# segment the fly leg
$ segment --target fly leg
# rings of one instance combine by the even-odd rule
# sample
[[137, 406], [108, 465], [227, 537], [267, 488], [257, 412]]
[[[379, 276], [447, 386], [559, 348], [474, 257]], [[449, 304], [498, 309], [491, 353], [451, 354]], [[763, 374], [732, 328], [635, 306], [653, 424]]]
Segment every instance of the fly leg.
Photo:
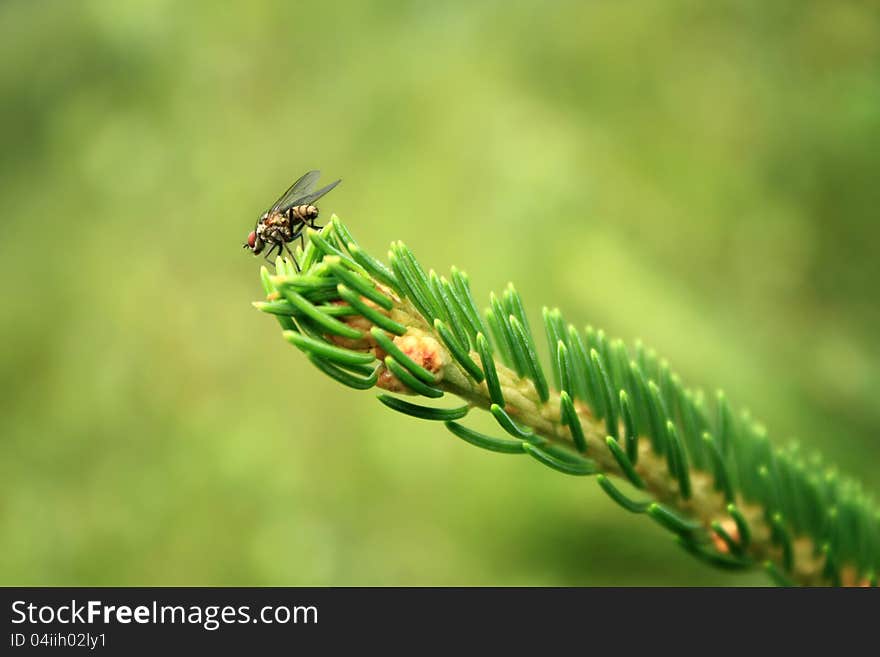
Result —
[[294, 232], [289, 241], [292, 242], [299, 237], [300, 240], [300, 246], [304, 254], [305, 248], [305, 243], [303, 231], [303, 224], [300, 224], [295, 232]]
[[293, 263], [295, 267], [297, 272], [300, 273], [301, 271], [297, 261], [294, 255], [289, 248], [285, 242], [283, 245], [284, 249], [290, 257], [290, 259]]
[[[274, 265], [274, 261], [271, 259], [271, 255], [274, 250], [279, 247], [277, 243], [273, 243], [270, 247], [266, 253], [264, 257], [267, 262]], [[280, 248], [279, 251], [280, 253]]]

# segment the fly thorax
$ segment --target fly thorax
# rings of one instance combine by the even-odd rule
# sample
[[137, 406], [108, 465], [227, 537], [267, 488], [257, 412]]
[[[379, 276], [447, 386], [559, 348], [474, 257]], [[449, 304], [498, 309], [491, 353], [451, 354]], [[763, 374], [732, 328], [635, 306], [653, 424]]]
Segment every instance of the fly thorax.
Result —
[[257, 233], [259, 237], [265, 241], [271, 242], [290, 241], [292, 234], [289, 219], [282, 214], [273, 214], [263, 218], [257, 228]]

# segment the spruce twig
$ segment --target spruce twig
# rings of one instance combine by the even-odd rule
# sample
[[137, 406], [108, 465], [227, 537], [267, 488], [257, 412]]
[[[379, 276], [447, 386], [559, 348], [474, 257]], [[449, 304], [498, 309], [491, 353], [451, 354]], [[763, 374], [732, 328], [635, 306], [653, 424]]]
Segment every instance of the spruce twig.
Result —
[[[544, 309], [544, 327], [550, 351], [551, 377], [546, 376], [521, 298], [512, 285], [500, 296], [492, 294], [487, 310], [480, 314], [465, 273], [453, 269], [449, 278], [426, 272], [403, 242], [392, 243], [388, 267], [358, 247], [346, 226], [336, 216], [297, 253], [301, 273], [289, 262], [278, 257], [275, 274], [260, 271], [267, 299], [253, 305], [278, 319], [286, 340], [304, 353], [323, 373], [357, 390], [378, 387], [389, 392], [435, 398], [451, 393], [466, 404], [446, 409], [417, 404], [380, 393], [382, 404], [409, 416], [443, 422], [453, 435], [475, 446], [506, 454], [530, 455], [538, 462], [565, 474], [596, 477], [601, 488], [627, 511], [646, 515], [671, 532], [684, 549], [706, 563], [725, 569], [764, 569], [778, 585], [876, 585], [880, 562], [880, 510], [859, 483], [835, 474], [817, 457], [805, 458], [796, 447], [773, 447], [763, 427], [745, 414], [736, 415], [720, 391], [709, 408], [702, 391], [686, 388], [664, 360], [638, 343], [632, 351], [589, 326], [583, 333], [563, 320], [560, 311]], [[460, 422], [473, 408], [489, 409], [506, 437], [490, 436], [474, 431]], [[645, 499], [631, 500], [609, 477], [624, 479]]]

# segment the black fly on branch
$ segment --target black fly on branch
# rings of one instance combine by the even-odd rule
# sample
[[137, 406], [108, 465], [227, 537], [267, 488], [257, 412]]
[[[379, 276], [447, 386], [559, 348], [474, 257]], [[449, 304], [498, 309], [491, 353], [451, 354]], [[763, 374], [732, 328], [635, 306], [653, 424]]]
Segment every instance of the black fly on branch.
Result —
[[259, 218], [253, 231], [251, 231], [243, 248], [249, 248], [256, 256], [262, 252], [267, 244], [270, 245], [264, 257], [270, 262], [273, 251], [277, 250], [278, 255], [285, 249], [298, 271], [300, 267], [287, 245], [299, 237], [304, 247], [304, 231], [306, 227], [318, 228], [315, 223], [319, 213], [318, 208], [313, 204], [340, 183], [341, 179], [315, 191], [311, 191], [320, 176], [320, 171], [312, 170], [301, 177], [276, 201], [274, 205]]

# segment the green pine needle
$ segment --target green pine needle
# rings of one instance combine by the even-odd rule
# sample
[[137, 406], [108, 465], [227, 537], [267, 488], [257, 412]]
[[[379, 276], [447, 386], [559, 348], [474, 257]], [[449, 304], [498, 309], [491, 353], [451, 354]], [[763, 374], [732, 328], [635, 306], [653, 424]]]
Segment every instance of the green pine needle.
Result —
[[539, 462], [553, 469], [566, 474], [578, 476], [585, 476], [597, 474], [598, 470], [594, 462], [586, 459], [562, 458], [546, 450], [534, 445], [523, 443], [522, 448]]
[[409, 369], [400, 364], [393, 356], [389, 355], [384, 360], [387, 369], [410, 390], [416, 393], [429, 398], [438, 398], [444, 395], [443, 390], [426, 384], [411, 373]]
[[523, 454], [523, 443], [520, 441], [492, 437], [470, 429], [456, 422], [446, 422], [446, 426], [454, 435], [471, 444], [480, 448], [501, 453], [516, 454]]
[[501, 427], [509, 434], [520, 440], [535, 441], [537, 438], [533, 432], [521, 428], [510, 416], [506, 411], [497, 404], [493, 403], [490, 407], [490, 411], [493, 415]]
[[587, 451], [587, 445], [581, 422], [574, 405], [573, 401], [567, 392], [564, 389], [560, 394], [560, 401], [563, 423], [569, 427], [577, 451], [582, 453]]
[[600, 486], [609, 496], [615, 502], [628, 511], [635, 513], [646, 513], [651, 503], [647, 501], [641, 502], [632, 500], [622, 493], [611, 481], [606, 475], [602, 474], [597, 476], [597, 480]]
[[636, 471], [634, 466], [626, 452], [621, 448], [616, 440], [612, 436], [607, 436], [606, 441], [608, 447], [627, 479], [636, 487], [643, 490], [645, 487], [644, 481]]
[[414, 404], [386, 394], [379, 394], [378, 400], [388, 407], [401, 413], [423, 419], [438, 421], [451, 421], [463, 418], [469, 412], [469, 406], [465, 405], [457, 408], [447, 409], [435, 408]]

